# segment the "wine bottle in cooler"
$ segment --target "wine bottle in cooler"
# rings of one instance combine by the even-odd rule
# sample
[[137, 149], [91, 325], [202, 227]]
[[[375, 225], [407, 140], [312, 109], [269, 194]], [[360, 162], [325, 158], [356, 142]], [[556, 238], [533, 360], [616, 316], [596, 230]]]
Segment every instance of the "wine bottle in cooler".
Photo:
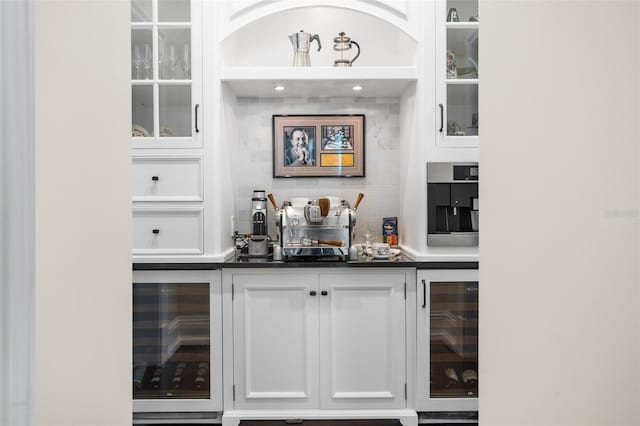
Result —
[[163, 370], [162, 367], [157, 367], [154, 371], [151, 379], [150, 382], [151, 387], [156, 390], [160, 388], [161, 381], [162, 375]]
[[174, 376], [171, 383], [172, 387], [177, 389], [181, 387], [183, 374], [185, 369], [186, 369], [187, 364], [183, 362], [177, 364], [175, 369], [174, 372]]
[[200, 389], [204, 388], [207, 381], [209, 370], [209, 364], [205, 362], [203, 362], [198, 364], [198, 369], [197, 374], [195, 380], [195, 388]]
[[134, 389], [139, 390], [143, 388], [143, 382], [147, 367], [148, 364], [145, 362], [141, 362], [134, 364], [133, 373], [133, 383]]
[[455, 369], [450, 367], [444, 370], [444, 374], [446, 378], [445, 388], [454, 388], [458, 386], [460, 381], [459, 380], [458, 376]]

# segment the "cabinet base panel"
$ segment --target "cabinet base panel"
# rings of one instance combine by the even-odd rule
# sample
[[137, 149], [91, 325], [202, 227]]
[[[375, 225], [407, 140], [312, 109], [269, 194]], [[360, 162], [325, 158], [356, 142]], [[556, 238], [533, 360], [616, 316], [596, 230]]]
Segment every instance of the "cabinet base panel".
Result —
[[417, 412], [410, 410], [354, 410], [348, 411], [320, 410], [298, 411], [235, 411], [225, 412], [222, 417], [222, 426], [282, 426], [295, 424], [316, 426], [418, 426]]

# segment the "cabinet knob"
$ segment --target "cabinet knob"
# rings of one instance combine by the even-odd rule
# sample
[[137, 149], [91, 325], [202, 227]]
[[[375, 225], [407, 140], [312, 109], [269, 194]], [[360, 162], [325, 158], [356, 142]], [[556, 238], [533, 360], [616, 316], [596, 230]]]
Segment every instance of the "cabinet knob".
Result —
[[156, 182], [160, 179], [159, 178], [158, 176], [152, 176], [152, 181]]
[[317, 294], [317, 292], [315, 291], [310, 291], [310, 296], [316, 296]]
[[323, 296], [327, 296], [328, 294], [328, 292], [324, 290], [322, 292], [321, 290], [321, 295]]
[[153, 234], [157, 234], [155, 235], [159, 234], [160, 230], [158, 229], [154, 229], [152, 230]]

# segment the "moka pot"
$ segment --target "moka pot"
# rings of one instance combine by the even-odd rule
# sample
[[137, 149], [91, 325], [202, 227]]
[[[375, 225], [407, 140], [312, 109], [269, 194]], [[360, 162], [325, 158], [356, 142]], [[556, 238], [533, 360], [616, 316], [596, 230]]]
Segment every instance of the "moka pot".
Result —
[[321, 51], [321, 43], [318, 34], [313, 35], [300, 30], [300, 32], [290, 35], [289, 38], [293, 46], [294, 51], [293, 66], [311, 66], [309, 53], [312, 41], [316, 40], [318, 44], [318, 51]]

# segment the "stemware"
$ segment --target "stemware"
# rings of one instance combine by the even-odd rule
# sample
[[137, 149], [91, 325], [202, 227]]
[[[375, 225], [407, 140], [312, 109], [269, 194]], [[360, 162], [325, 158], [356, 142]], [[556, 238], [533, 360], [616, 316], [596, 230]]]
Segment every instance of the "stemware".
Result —
[[158, 53], [158, 70], [159, 78], [162, 79], [166, 78], [166, 67], [167, 59], [166, 48], [166, 44], [164, 38], [161, 34], [159, 34]]
[[368, 228], [366, 228], [362, 235], [364, 239], [363, 243], [363, 247], [365, 251], [371, 248], [373, 242], [375, 242], [375, 233]]
[[173, 44], [170, 46], [169, 55], [169, 76], [172, 80], [176, 78], [176, 70], [178, 62], [178, 59], [175, 52], [175, 47]]
[[134, 48], [133, 62], [135, 67], [135, 79], [139, 80], [140, 78], [140, 70], [143, 61], [139, 45], [135, 45]]
[[185, 79], [190, 79], [191, 58], [190, 57], [190, 48], [189, 44], [184, 44], [183, 49], [183, 61], [184, 75]]
[[149, 79], [151, 78], [151, 74], [152, 54], [151, 47], [149, 44], [145, 44], [144, 48], [144, 52], [143, 63], [145, 71], [145, 79]]

